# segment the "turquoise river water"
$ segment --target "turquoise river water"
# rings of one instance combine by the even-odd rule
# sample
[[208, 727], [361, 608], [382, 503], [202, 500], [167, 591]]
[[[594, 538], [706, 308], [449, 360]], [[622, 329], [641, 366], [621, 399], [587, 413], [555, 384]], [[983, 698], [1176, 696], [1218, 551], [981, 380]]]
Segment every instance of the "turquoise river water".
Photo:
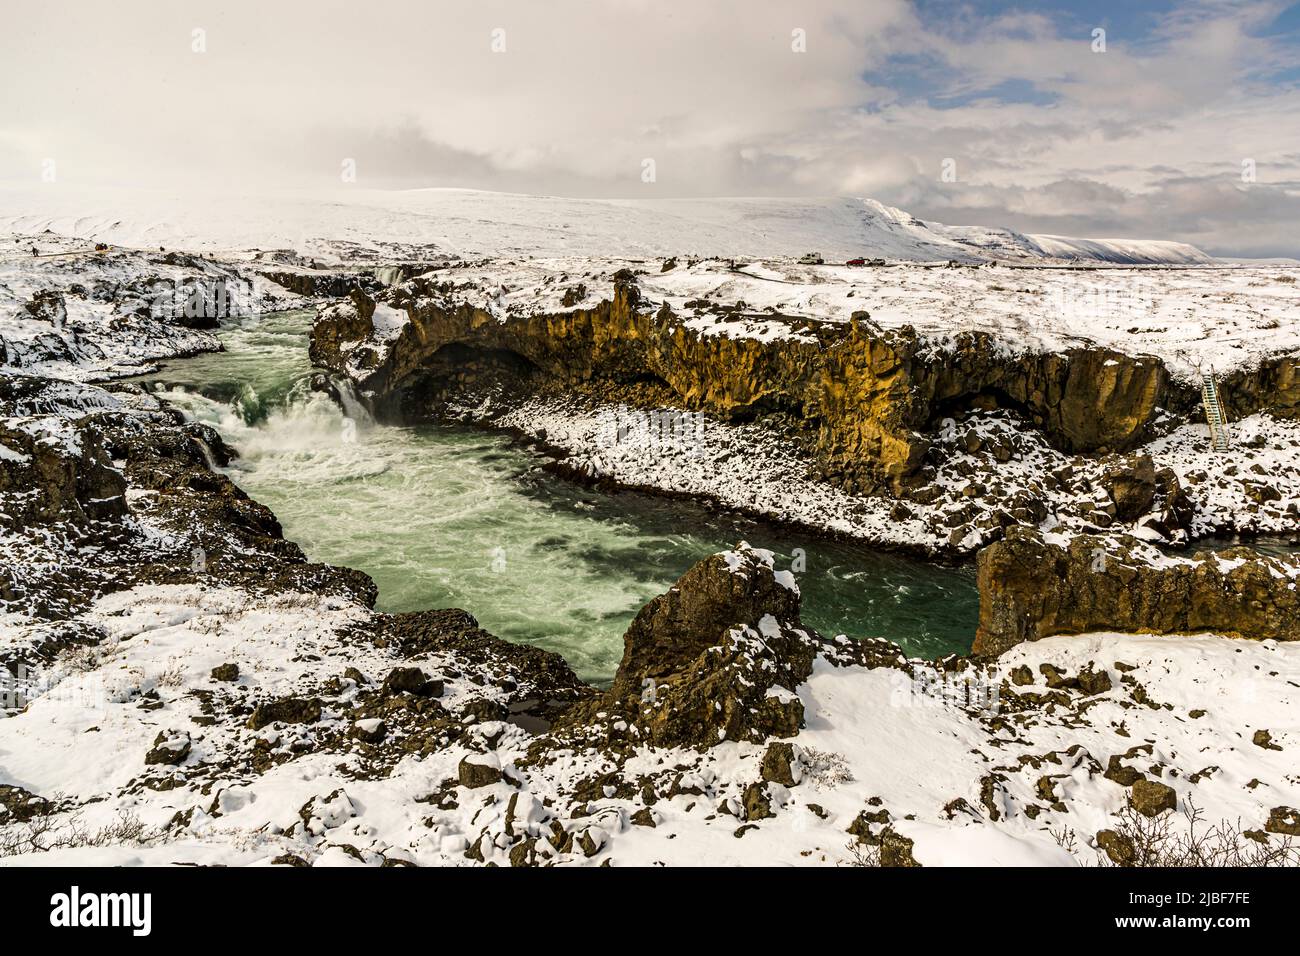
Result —
[[534, 643], [562, 654], [582, 677], [599, 682], [611, 679], [621, 654], [623, 632], [643, 603], [663, 591], [698, 558], [743, 540], [775, 551], [783, 568], [800, 559], [804, 620], [824, 633], [887, 637], [914, 655], [929, 657], [970, 649], [979, 605], [972, 568], [950, 567], [811, 536], [683, 501], [627, 492], [612, 493], [576, 486], [541, 469], [543, 459], [503, 434], [463, 427], [374, 425], [356, 408], [348, 417], [331, 398], [308, 388], [312, 369], [306, 353], [312, 313], [288, 311], [222, 330], [225, 351], [172, 361], [142, 382], [194, 419], [209, 423], [241, 454], [226, 472], [244, 489], [275, 512], [285, 531], [314, 560], [353, 567], [372, 575], [379, 588], [379, 609], [394, 612], [453, 606], [471, 611], [485, 628], [503, 638]]

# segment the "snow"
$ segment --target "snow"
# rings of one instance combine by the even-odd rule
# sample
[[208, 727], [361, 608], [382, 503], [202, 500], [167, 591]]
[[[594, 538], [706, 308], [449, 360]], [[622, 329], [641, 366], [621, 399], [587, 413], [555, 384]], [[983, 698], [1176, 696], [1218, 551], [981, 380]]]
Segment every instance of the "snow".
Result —
[[[1019, 664], [1028, 665], [1037, 682], [1016, 693], [1043, 691], [1038, 665], [1047, 661], [1073, 674], [1090, 662], [1113, 677], [1113, 689], [1066, 708], [1010, 710], [1015, 728], [989, 723], [995, 713], [935, 692], [951, 676], [935, 670], [925, 682], [891, 667], [834, 666], [820, 658], [808, 682], [790, 691], [804, 703], [806, 727], [794, 740], [798, 762], [795, 786], [765, 785], [775, 814], [737, 838], [738, 819], [714, 810], [721, 803], [738, 809], [743, 788], [758, 779], [759, 745], [723, 742], [704, 753], [639, 747], [624, 769], [626, 779], [685, 771], [680, 785], [697, 787], [705, 796], [662, 796], [652, 809], [653, 829], [630, 823], [635, 804], [606, 789], [577, 821], [596, 852], [558, 855], [539, 839], [539, 851], [564, 864], [841, 864], [851, 859], [846, 829], [861, 810], [887, 810], [894, 830], [914, 842], [914, 857], [925, 865], [1067, 865], [1096, 862], [1090, 839], [1122, 805], [1126, 791], [1092, 766], [1147, 742], [1153, 753], [1125, 761], [1169, 784], [1214, 822], [1225, 819], [1258, 829], [1272, 807], [1300, 804], [1291, 751], [1300, 744], [1300, 646], [1213, 637], [1156, 637], [1100, 633], [1040, 640], [1008, 651], [986, 679], [995, 682]], [[266, 598], [235, 591], [151, 585], [101, 599], [89, 614], [113, 633], [93, 669], [71, 674], [0, 726], [0, 782], [94, 801], [81, 808], [89, 824], [101, 825], [126, 810], [155, 827], [187, 811], [189, 822], [149, 845], [88, 847], [4, 863], [261, 865], [287, 851], [318, 865], [372, 865], [396, 857], [423, 864], [464, 865], [463, 851], [482, 831], [503, 836], [500, 847], [484, 841], [489, 860], [506, 863], [505, 812], [513, 795], [513, 832], [545, 834], [574, 784], [606, 769], [606, 758], [594, 750], [561, 751], [503, 783], [460, 793], [459, 807], [441, 808], [422, 799], [455, 773], [461, 758], [508, 768], [525, 754], [533, 738], [515, 725], [496, 723], [497, 750], [474, 754], [460, 747], [402, 760], [387, 778], [367, 779], [354, 756], [317, 750], [255, 775], [229, 773], [208, 792], [197, 779], [163, 791], [129, 786], [158, 732], [187, 733], [196, 742], [189, 763], [219, 766], [246, 738], [310, 741], [319, 728], [285, 727], [289, 740], [226, 725], [202, 726], [192, 689], [210, 687], [209, 668], [235, 658], [252, 686], [280, 693], [307, 687], [348, 663], [375, 674], [392, 662], [387, 651], [346, 640], [347, 627], [366, 612], [349, 604], [331, 608], [309, 595]], [[1120, 678], [1131, 672], [1156, 706], [1135, 706]], [[995, 821], [981, 798], [981, 779], [998, 772]], [[1036, 788], [1050, 774], [1061, 809], [1042, 808]], [[144, 690], [158, 691], [165, 707], [145, 712], [135, 705]], [[464, 679], [448, 681], [448, 706], [475, 686]], [[1281, 752], [1252, 744], [1255, 730], [1267, 728]], [[1070, 853], [1053, 835], [1074, 829], [1080, 844]], [[950, 812], [957, 797], [971, 809]]]
[[[881, 330], [912, 329], [936, 351], [949, 349], [958, 333], [987, 332], [1008, 356], [1101, 346], [1138, 358], [1148, 354], [1160, 358], [1175, 377], [1199, 385], [1202, 370], [1228, 371], [1300, 349], [1300, 287], [1292, 274], [1276, 268], [1185, 268], [1080, 270], [999, 265], [949, 268], [913, 263], [885, 267], [807, 266], [786, 258], [685, 260], [665, 273], [658, 260], [577, 257], [505, 258], [433, 265], [424, 275], [428, 282], [455, 287], [424, 299], [445, 309], [465, 304], [482, 308], [498, 319], [589, 309], [613, 296], [614, 274], [626, 268], [636, 273], [643, 314], [667, 305], [686, 328], [701, 336], [814, 343], [813, 322], [847, 323], [862, 315]], [[388, 316], [377, 344], [382, 354], [401, 319]]]
[[658, 256], [670, 254], [797, 257], [813, 248], [830, 261], [862, 256], [923, 261], [1037, 260], [1049, 255], [1071, 260], [1197, 264], [1214, 260], [1190, 246], [1166, 241], [1090, 240], [1025, 235], [997, 228], [947, 226], [919, 221], [904, 211], [864, 198], [575, 199], [452, 189], [388, 191], [347, 188], [324, 193], [280, 192], [272, 196], [216, 195], [200, 198], [161, 191], [85, 192], [68, 185], [52, 191], [11, 185], [0, 190], [0, 230], [33, 235], [46, 231], [140, 248], [183, 248], [208, 251], [285, 248], [326, 261], [373, 256], [391, 261], [437, 250], [443, 255]]
[[399, 335], [402, 329], [409, 321], [407, 314], [382, 303], [376, 303], [372, 318], [373, 334], [378, 341], [387, 342]]

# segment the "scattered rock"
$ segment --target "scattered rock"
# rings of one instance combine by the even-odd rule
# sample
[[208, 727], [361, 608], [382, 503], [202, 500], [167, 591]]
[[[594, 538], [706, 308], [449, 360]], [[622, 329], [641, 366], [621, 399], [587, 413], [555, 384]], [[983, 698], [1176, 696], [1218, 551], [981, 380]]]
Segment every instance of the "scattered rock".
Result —
[[756, 821], [773, 816], [769, 797], [768, 797], [766, 784], [760, 783], [755, 783], [748, 786], [744, 792], [743, 803], [746, 821]]
[[1265, 825], [1265, 831], [1272, 833], [1300, 837], [1300, 811], [1290, 807], [1282, 806], [1272, 809]]
[[192, 742], [189, 734], [181, 731], [165, 731], [158, 734], [154, 741], [152, 749], [145, 755], [145, 765], [178, 765], [184, 762], [191, 750]]
[[234, 663], [224, 663], [212, 669], [211, 674], [212, 679], [223, 682], [233, 682], [238, 680], [240, 674], [238, 665]]
[[471, 789], [475, 789], [500, 783], [503, 779], [503, 772], [499, 758], [493, 753], [486, 754], [471, 754], [462, 759], [458, 767], [458, 777], [461, 785]]
[[1255, 732], [1252, 739], [1254, 745], [1263, 749], [1279, 751], [1283, 749], [1280, 745], [1273, 743], [1270, 731], [1266, 729], [1260, 729]]
[[317, 697], [307, 698], [288, 697], [258, 704], [246, 723], [250, 729], [257, 730], [271, 723], [287, 723], [291, 724], [314, 723], [320, 720], [322, 709], [321, 702]]
[[387, 729], [385, 722], [381, 719], [373, 718], [368, 718], [355, 721], [352, 732], [355, 737], [368, 743], [380, 743], [386, 735]]
[[1177, 803], [1176, 792], [1166, 784], [1144, 778], [1133, 782], [1130, 798], [1133, 808], [1147, 817], [1154, 817], [1165, 811], [1176, 809]]
[[1155, 465], [1150, 455], [1138, 455], [1104, 472], [1099, 482], [1115, 503], [1115, 518], [1129, 524], [1150, 510], [1155, 498], [1157, 486]]
[[441, 697], [444, 689], [443, 681], [431, 679], [418, 667], [399, 667], [393, 669], [383, 681], [381, 692], [385, 697], [406, 693], [421, 697]]
[[1112, 684], [1109, 674], [1104, 670], [1098, 671], [1094, 670], [1091, 663], [1080, 672], [1076, 679], [1076, 684], [1081, 692], [1089, 696], [1094, 696], [1111, 690]]
[[1153, 749], [1150, 745], [1144, 744], [1131, 748], [1123, 755], [1113, 755], [1109, 757], [1107, 768], [1103, 774], [1105, 778], [1113, 781], [1125, 787], [1131, 787], [1139, 780], [1144, 779], [1145, 774], [1124, 764], [1122, 761], [1132, 759], [1143, 754], [1150, 756]]
[[1097, 832], [1096, 841], [1099, 848], [1103, 850], [1109, 859], [1117, 866], [1128, 867], [1135, 865], [1137, 857], [1136, 848], [1130, 838], [1113, 830], [1108, 829]]
[[764, 781], [773, 782], [789, 787], [795, 786], [802, 777], [802, 770], [797, 761], [793, 744], [786, 742], [773, 742], [768, 745], [760, 764], [760, 775]]
[[882, 867], [899, 867], [914, 868], [922, 865], [913, 857], [914, 841], [901, 835], [891, 828], [887, 828], [880, 834], [880, 862]]
[[1049, 689], [1067, 689], [1077, 687], [1077, 678], [1068, 677], [1054, 665], [1049, 663], [1043, 663], [1039, 665], [1039, 670], [1044, 676], [1046, 684]]

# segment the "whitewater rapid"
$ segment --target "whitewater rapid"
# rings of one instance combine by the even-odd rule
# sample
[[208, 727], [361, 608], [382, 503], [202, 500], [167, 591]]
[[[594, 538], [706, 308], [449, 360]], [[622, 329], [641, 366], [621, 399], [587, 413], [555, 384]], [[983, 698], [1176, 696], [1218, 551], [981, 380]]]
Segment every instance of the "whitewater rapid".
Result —
[[622, 634], [641, 605], [668, 588], [695, 560], [745, 538], [776, 553], [794, 571], [804, 594], [805, 622], [827, 633], [889, 637], [913, 654], [930, 657], [968, 649], [978, 615], [973, 573], [811, 538], [739, 517], [714, 513], [699, 505], [629, 493], [613, 494], [575, 486], [542, 470], [543, 457], [494, 432], [460, 427], [395, 427], [375, 424], [344, 388], [343, 408], [325, 392], [313, 391], [306, 345], [311, 313], [270, 315], [221, 332], [226, 351], [175, 361], [144, 381], [151, 391], [218, 431], [240, 454], [224, 471], [253, 497], [268, 506], [311, 559], [358, 568], [376, 579], [380, 610], [398, 612], [453, 606], [471, 611], [485, 628], [503, 638], [531, 642], [562, 654], [586, 680], [609, 680], [622, 653]]

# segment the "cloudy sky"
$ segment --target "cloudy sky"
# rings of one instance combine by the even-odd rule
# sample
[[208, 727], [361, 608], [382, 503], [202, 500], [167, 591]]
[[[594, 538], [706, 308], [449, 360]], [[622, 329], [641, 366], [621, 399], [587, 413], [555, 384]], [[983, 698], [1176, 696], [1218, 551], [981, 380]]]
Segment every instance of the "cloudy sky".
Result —
[[[1214, 0], [1024, 3], [879, 0], [439, 0], [114, 2], [25, 4], [7, 11], [0, 43], [0, 183], [38, 182], [52, 159], [61, 183], [251, 192], [298, 188], [460, 186], [573, 196], [864, 195], [947, 223], [997, 225], [1035, 232], [1184, 240], [1221, 255], [1300, 255], [1300, 4], [1276, 0]], [[354, 162], [357, 183], [342, 182], [346, 160]], [[654, 182], [645, 182], [646, 159], [654, 162]]]

